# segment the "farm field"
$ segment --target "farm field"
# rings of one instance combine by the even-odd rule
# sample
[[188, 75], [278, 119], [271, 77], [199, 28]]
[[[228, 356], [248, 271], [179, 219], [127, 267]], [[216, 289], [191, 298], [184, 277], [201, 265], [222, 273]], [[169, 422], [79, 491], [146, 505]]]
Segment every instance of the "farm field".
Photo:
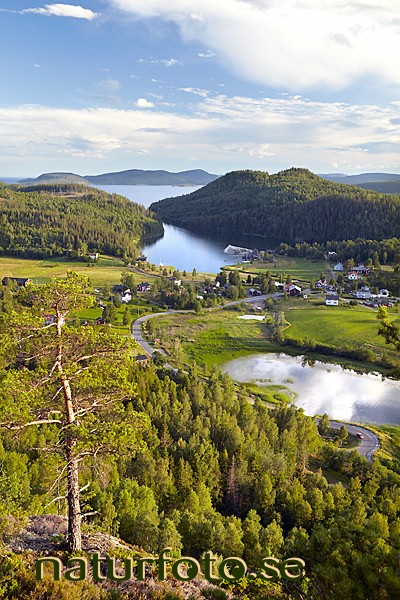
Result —
[[227, 268], [229, 269], [238, 269], [247, 276], [250, 273], [255, 275], [261, 272], [269, 271], [275, 276], [281, 274], [286, 275], [291, 274], [293, 278], [309, 283], [310, 279], [319, 279], [321, 272], [327, 273], [326, 263], [322, 260], [316, 260], [314, 261], [303, 258], [280, 256], [278, 254], [276, 262], [261, 262], [255, 261], [252, 265], [251, 263], [243, 264], [240, 263], [236, 266]]
[[[128, 271], [121, 260], [116, 257], [102, 256], [98, 262], [91, 264], [84, 262], [72, 261], [68, 261], [60, 259], [23, 259], [15, 257], [0, 257], [0, 278], [7, 277], [28, 277], [32, 279], [34, 284], [42, 284], [48, 282], [51, 278], [58, 277], [64, 277], [69, 269], [81, 275], [88, 276], [95, 287], [99, 286], [119, 284], [122, 271]], [[129, 273], [133, 275], [135, 282], [139, 283], [145, 277], [149, 277], [150, 273], [144, 274], [129, 270]]]
[[374, 347], [389, 349], [382, 337], [378, 335], [378, 329], [377, 312], [366, 308], [345, 306], [341, 307], [304, 306], [285, 311], [285, 318], [291, 324], [283, 332], [284, 337], [301, 338], [307, 338], [314, 341], [333, 345], [338, 347], [344, 344], [355, 346], [368, 345]]

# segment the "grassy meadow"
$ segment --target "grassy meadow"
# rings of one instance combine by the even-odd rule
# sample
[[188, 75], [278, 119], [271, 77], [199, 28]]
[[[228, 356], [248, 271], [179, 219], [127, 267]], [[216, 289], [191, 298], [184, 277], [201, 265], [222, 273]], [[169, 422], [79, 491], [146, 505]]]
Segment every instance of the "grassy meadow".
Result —
[[318, 279], [323, 271], [328, 277], [329, 273], [326, 267], [326, 263], [322, 260], [311, 260], [304, 258], [281, 256], [277, 255], [276, 262], [266, 262], [254, 261], [254, 263], [238, 263], [236, 266], [226, 267], [226, 270], [231, 270], [233, 269], [240, 270], [244, 279], [249, 274], [256, 275], [261, 272], [270, 271], [275, 278], [281, 274], [286, 275], [290, 274], [295, 279], [308, 284], [311, 279]]

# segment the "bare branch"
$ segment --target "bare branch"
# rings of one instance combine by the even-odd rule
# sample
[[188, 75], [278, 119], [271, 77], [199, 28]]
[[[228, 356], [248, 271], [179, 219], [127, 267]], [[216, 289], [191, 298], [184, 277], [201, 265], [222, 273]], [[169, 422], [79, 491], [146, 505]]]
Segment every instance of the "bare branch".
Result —
[[0, 427], [5, 428], [11, 430], [21, 430], [29, 426], [44, 424], [52, 424], [56, 423], [58, 424], [62, 424], [62, 421], [58, 419], [40, 419], [38, 420], [32, 421], [28, 423], [20, 425], [18, 425], [10, 423], [0, 423]]

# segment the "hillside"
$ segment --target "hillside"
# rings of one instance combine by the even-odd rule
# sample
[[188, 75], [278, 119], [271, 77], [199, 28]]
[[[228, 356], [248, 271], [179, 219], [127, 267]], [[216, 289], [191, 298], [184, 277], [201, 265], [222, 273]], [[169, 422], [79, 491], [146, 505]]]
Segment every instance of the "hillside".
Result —
[[361, 186], [368, 183], [387, 182], [400, 179], [400, 174], [384, 173], [363, 173], [355, 175], [338, 174], [332, 173], [334, 174], [319, 174], [318, 176], [324, 179], [338, 183], [343, 183], [353, 185]]
[[163, 230], [162, 224], [156, 220], [149, 210], [123, 197], [80, 185], [37, 186], [16, 188], [0, 184], [0, 254], [36, 258], [54, 257], [58, 256], [83, 257], [92, 251], [120, 256], [133, 257], [137, 251], [137, 245], [141, 239], [162, 234]]
[[400, 195], [400, 176], [399, 178], [387, 181], [378, 181], [361, 184], [357, 184], [362, 188], [367, 189], [378, 192], [386, 194], [391, 194]]
[[32, 178], [21, 180], [19, 183], [22, 185], [36, 185], [65, 184], [76, 184], [74, 183], [88, 184], [87, 180], [79, 175], [72, 173], [56, 172], [51, 173], [45, 173], [41, 175], [35, 179], [30, 179]]
[[343, 185], [325, 180], [305, 169], [293, 168], [273, 175], [258, 171], [238, 171], [230, 173], [194, 192], [177, 198], [168, 198], [152, 204], [150, 208], [166, 222], [196, 231], [226, 231], [258, 234], [286, 242], [306, 241], [313, 242], [361, 238], [378, 239], [400, 236], [400, 198], [376, 193], [353, 186]]
[[94, 176], [88, 175], [82, 176], [72, 173], [46, 173], [41, 175], [35, 179], [27, 179], [20, 181], [21, 184], [28, 185], [55, 183], [77, 183], [103, 185], [174, 185], [179, 186], [204, 185], [218, 178], [218, 175], [210, 174], [201, 169], [185, 171], [174, 173], [163, 170], [153, 170], [155, 171], [132, 169], [119, 172], [106, 173]]

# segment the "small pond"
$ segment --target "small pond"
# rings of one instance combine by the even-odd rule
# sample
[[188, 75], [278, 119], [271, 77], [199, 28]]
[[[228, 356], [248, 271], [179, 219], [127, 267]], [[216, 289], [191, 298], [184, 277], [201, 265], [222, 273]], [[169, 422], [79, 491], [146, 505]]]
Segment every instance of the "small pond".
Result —
[[311, 362], [304, 356], [293, 357], [282, 353], [280, 354], [260, 354], [239, 358], [226, 363], [222, 369], [236, 381], [261, 385], [277, 384], [286, 386], [293, 393], [295, 405], [303, 408], [306, 414], [311, 415], [327, 413], [330, 418], [357, 422], [381, 424], [385, 423], [400, 424], [400, 382], [384, 378], [377, 374], [361, 374], [345, 369], [338, 365], [325, 363], [319, 361]]

